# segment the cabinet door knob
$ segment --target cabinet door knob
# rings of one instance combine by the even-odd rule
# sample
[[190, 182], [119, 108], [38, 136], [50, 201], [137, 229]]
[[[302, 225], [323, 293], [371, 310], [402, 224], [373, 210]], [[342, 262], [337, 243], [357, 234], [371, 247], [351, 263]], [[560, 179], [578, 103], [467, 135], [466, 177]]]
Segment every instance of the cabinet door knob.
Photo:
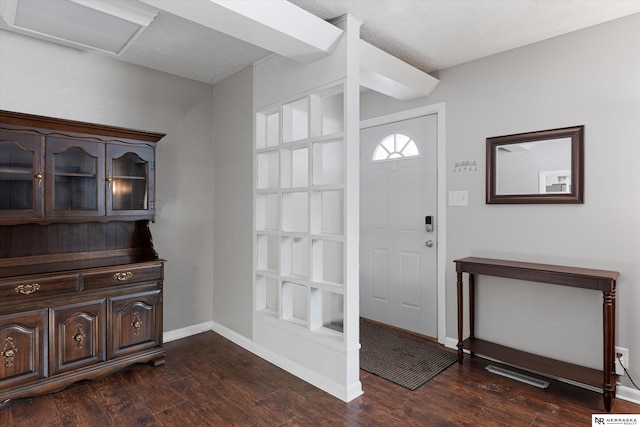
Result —
[[43, 176], [41, 172], [39, 171], [38, 171], [35, 176], [35, 177], [37, 181], [38, 187], [41, 187], [42, 183]]
[[134, 335], [138, 335], [140, 334], [140, 330], [143, 324], [138, 312], [134, 312], [133, 314], [133, 318], [131, 324], [132, 327], [134, 331]]
[[82, 349], [84, 340], [85, 339], [85, 335], [80, 324], [77, 325], [76, 333], [73, 337], [73, 339], [76, 343], [76, 347], [78, 350]]
[[19, 349], [16, 348], [12, 337], [7, 337], [5, 341], [4, 347], [0, 353], [0, 356], [3, 356], [5, 360], [5, 368], [13, 368], [13, 363], [15, 356]]

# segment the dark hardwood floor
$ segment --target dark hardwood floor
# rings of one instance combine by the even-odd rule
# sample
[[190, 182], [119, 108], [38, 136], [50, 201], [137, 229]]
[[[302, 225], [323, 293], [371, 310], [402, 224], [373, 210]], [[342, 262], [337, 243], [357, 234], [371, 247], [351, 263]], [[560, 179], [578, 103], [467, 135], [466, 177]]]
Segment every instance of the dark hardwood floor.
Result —
[[[166, 344], [167, 364], [157, 367], [137, 365], [102, 379], [81, 383], [54, 394], [11, 401], [0, 407], [0, 426], [178, 426], [459, 426], [591, 426], [591, 413], [602, 413], [603, 405], [600, 394], [557, 382], [544, 390], [489, 373], [484, 368], [486, 360], [466, 357], [463, 366], [455, 364], [415, 391], [410, 391], [361, 370], [361, 378], [365, 394], [347, 404], [287, 373], [212, 332], [208, 332]], [[623, 413], [640, 413], [640, 406], [617, 399], [612, 412]]]

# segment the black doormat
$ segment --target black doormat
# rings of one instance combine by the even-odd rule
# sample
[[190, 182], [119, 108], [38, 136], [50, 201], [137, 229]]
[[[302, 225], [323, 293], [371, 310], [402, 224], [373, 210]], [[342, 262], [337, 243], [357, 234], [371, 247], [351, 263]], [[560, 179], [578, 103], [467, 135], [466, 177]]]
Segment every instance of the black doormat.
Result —
[[411, 390], [415, 390], [457, 361], [457, 353], [446, 349], [438, 344], [398, 335], [362, 321], [360, 327], [360, 368]]

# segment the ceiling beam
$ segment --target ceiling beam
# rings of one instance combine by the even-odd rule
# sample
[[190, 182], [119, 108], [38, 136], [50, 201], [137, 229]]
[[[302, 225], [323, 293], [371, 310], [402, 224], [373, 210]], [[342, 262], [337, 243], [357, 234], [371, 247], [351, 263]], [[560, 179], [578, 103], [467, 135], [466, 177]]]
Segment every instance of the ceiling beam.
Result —
[[424, 72], [364, 41], [360, 40], [360, 85], [400, 100], [410, 100], [429, 95], [440, 81]]
[[194, 22], [299, 62], [307, 63], [328, 55], [332, 52], [342, 35], [342, 30], [285, 0], [247, 0], [239, 1], [217, 0], [139, 0], [158, 9]]

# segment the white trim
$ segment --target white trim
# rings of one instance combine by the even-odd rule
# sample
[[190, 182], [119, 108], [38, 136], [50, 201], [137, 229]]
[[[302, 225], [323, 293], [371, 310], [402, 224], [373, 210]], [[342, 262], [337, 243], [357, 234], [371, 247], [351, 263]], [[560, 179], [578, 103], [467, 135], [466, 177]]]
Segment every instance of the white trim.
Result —
[[363, 394], [360, 381], [345, 390], [345, 387], [325, 377], [319, 375], [312, 370], [304, 366], [298, 364], [289, 359], [271, 351], [257, 344], [253, 341], [222, 325], [212, 321], [212, 326], [211, 330], [245, 349], [291, 374], [346, 402], [347, 402]]
[[168, 342], [184, 338], [204, 332], [213, 330], [213, 323], [214, 322], [211, 321], [179, 329], [166, 332], [163, 333], [163, 342]]
[[640, 404], [640, 391], [630, 387], [618, 385], [616, 388], [616, 398], [617, 398], [634, 403]]
[[439, 80], [384, 51], [362, 40], [359, 40], [360, 72], [359, 79], [361, 85], [375, 91], [402, 101], [407, 101], [430, 95], [439, 82]]
[[433, 114], [437, 114], [437, 210], [438, 214], [437, 241], [437, 286], [438, 334], [437, 338], [439, 343], [445, 344], [447, 339], [446, 334], [446, 283], [445, 279], [446, 265], [446, 211], [447, 207], [446, 184], [446, 161], [445, 102], [435, 104], [364, 120], [360, 121], [360, 130], [371, 127]]
[[457, 339], [455, 338], [450, 337], [446, 337], [444, 343], [445, 347], [452, 349], [457, 350]]

